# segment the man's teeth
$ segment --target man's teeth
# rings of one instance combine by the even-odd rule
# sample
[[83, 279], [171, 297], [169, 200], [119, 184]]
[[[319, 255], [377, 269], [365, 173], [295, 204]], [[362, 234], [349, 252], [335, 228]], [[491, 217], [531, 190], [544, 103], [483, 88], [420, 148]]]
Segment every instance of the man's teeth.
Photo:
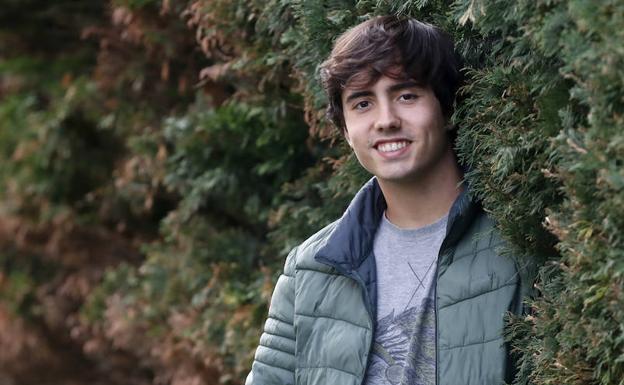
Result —
[[378, 150], [382, 152], [391, 152], [399, 150], [407, 146], [408, 142], [406, 141], [402, 141], [398, 142], [388, 142], [378, 145]]

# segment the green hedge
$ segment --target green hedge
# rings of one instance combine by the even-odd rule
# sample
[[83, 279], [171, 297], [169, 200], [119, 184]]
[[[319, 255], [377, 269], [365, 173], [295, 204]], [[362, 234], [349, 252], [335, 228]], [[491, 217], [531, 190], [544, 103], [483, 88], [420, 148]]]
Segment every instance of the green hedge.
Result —
[[[173, 383], [194, 377], [208, 383], [240, 383], [249, 367], [274, 282], [289, 249], [338, 216], [367, 176], [323, 117], [324, 98], [316, 69], [339, 32], [373, 15], [395, 13], [433, 22], [452, 32], [466, 60], [466, 83], [455, 119], [460, 128], [457, 153], [470, 170], [466, 177], [519, 256], [538, 267], [531, 316], [511, 320], [507, 332], [521, 363], [516, 384], [624, 384], [624, 256], [621, 231], [624, 227], [624, 113], [624, 1], [543, 0], [369, 1], [300, 2], [296, 1], [116, 0], [89, 7], [68, 7], [63, 14], [56, 6], [32, 0], [41, 12], [12, 1], [0, 20], [19, 20], [27, 34], [0, 26], [0, 45], [10, 53], [0, 58], [0, 180], [4, 221], [19, 222], [21, 230], [42, 235], [20, 243], [5, 234], [0, 259], [2, 271], [0, 304], [32, 325], [46, 325], [86, 352], [85, 356], [127, 374], [128, 369], [113, 359], [121, 354], [146, 370], [133, 376], [144, 384], [155, 380]], [[44, 286], [58, 302], [67, 300], [66, 288], [75, 283], [76, 269], [88, 284], [65, 310], [68, 323], [50, 324]], [[95, 246], [75, 239], [85, 231], [102, 244], [114, 240], [122, 245], [100, 263], [69, 257]], [[65, 13], [82, 22], [68, 30], [63, 23]], [[42, 18], [61, 35], [40, 31]], [[64, 239], [68, 246], [55, 253], [51, 245]]]

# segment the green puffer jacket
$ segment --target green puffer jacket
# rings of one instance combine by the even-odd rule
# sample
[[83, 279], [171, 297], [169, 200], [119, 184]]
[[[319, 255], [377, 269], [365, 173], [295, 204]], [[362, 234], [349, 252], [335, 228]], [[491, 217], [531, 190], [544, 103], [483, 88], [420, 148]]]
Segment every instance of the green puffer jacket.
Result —
[[[375, 328], [376, 308], [375, 261], [372, 253], [374, 236], [386, 203], [374, 177], [358, 193], [341, 219], [324, 228], [292, 251], [287, 258], [283, 275], [279, 278], [273, 294], [268, 317], [246, 385], [360, 385], [363, 381]], [[522, 310], [526, 286], [517, 263], [509, 257], [500, 255], [497, 251], [502, 242], [491, 219], [463, 192], [450, 210], [446, 237], [443, 241], [438, 259], [436, 293], [436, 376], [438, 385], [497, 385], [511, 381], [514, 368], [509, 356], [509, 348], [503, 340], [504, 315], [508, 312], [519, 314]]]

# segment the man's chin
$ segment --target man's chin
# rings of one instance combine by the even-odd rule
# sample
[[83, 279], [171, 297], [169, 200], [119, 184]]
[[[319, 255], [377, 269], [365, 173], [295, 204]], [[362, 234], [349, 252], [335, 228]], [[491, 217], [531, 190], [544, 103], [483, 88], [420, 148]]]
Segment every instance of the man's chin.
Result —
[[410, 173], [390, 173], [375, 175], [380, 183], [385, 183], [394, 185], [399, 186], [407, 186], [417, 184], [421, 179], [420, 174], [416, 172]]

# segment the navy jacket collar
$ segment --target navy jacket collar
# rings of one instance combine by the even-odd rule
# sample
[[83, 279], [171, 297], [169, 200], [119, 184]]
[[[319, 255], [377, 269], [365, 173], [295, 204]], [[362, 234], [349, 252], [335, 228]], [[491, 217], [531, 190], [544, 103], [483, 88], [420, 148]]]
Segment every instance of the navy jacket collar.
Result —
[[317, 253], [317, 257], [341, 267], [341, 270], [351, 271], [357, 269], [372, 251], [375, 234], [386, 207], [386, 203], [376, 178], [372, 178], [365, 184], [355, 196], [334, 229], [327, 242]]
[[[386, 207], [386, 203], [376, 178], [371, 178], [358, 192], [337, 224], [325, 245], [318, 251], [316, 258], [340, 267], [344, 271], [350, 271], [357, 270], [367, 257], [372, 255], [373, 242], [376, 231]], [[451, 247], [456, 244], [481, 207], [470, 198], [469, 185], [457, 198], [450, 209], [445, 240], [442, 248]]]
[[[320, 248], [315, 257], [318, 262], [331, 266], [344, 275], [354, 279], [363, 286], [367, 308], [372, 320], [376, 319], [377, 294], [376, 283], [376, 266], [373, 251], [374, 237], [386, 207], [386, 203], [376, 178], [371, 178], [360, 190], [354, 198], [330, 235], [325, 245]], [[438, 261], [439, 266], [446, 266], [450, 263], [451, 253], [445, 253], [446, 249], [455, 245], [476, 216], [480, 206], [470, 199], [468, 186], [458, 197], [450, 209], [445, 238], [442, 244], [440, 255], [444, 255], [445, 260]]]

